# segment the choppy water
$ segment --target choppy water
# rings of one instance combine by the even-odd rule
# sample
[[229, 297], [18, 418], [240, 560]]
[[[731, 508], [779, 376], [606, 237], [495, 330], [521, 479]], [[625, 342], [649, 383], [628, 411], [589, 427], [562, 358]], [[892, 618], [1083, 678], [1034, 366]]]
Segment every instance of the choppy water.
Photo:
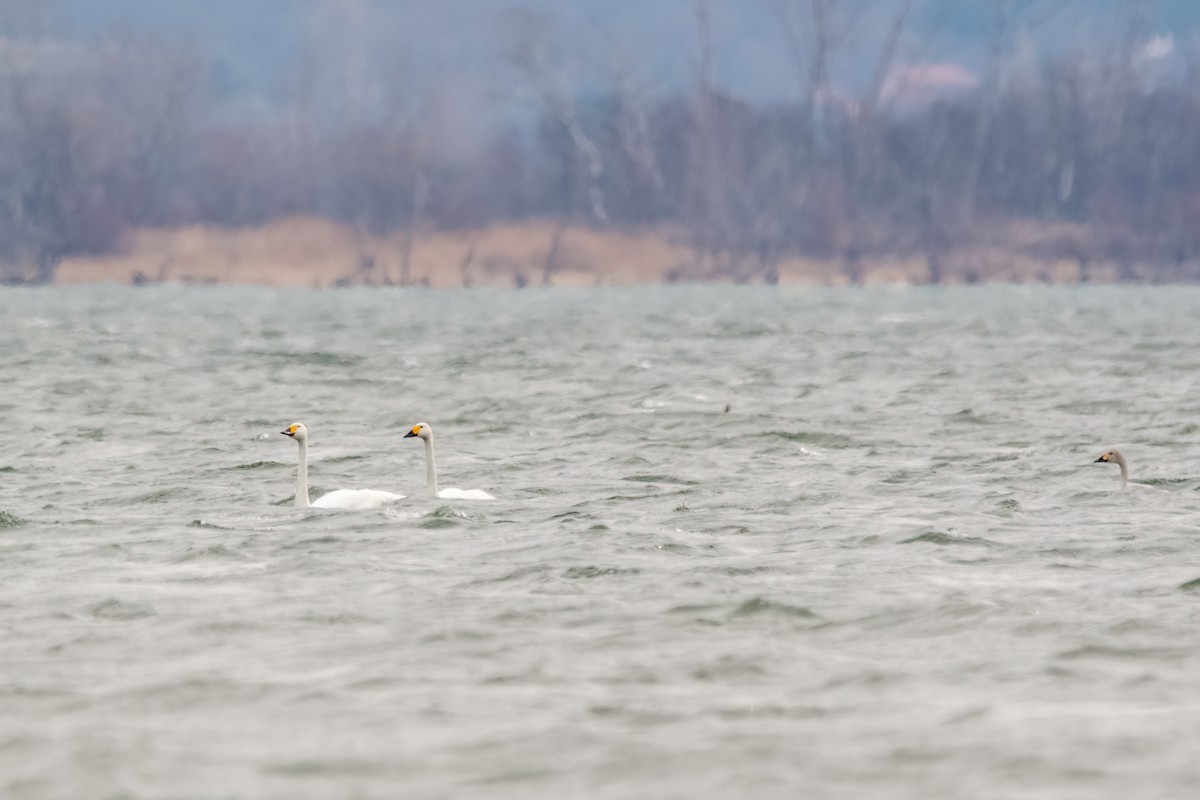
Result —
[[[1192, 797], [1200, 783], [1200, 290], [1191, 288], [1013, 288], [795, 291], [732, 287], [498, 292], [112, 288], [0, 291], [0, 790], [3, 798], [650, 797]], [[297, 448], [276, 432], [297, 419], [312, 429], [312, 493], [349, 485], [415, 495], [387, 510], [346, 513], [291, 508]], [[423, 419], [437, 428], [442, 484], [491, 490], [497, 503], [441, 502], [423, 496], [423, 452], [401, 429]], [[1130, 458], [1135, 486], [1120, 493], [1116, 467], [1090, 462], [1115, 445]]]

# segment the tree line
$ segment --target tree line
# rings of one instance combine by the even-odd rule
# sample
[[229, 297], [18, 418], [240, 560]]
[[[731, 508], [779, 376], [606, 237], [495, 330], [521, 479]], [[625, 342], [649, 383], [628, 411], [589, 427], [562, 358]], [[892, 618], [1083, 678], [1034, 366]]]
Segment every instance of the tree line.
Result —
[[[497, 46], [535, 110], [527, 121], [492, 126], [465, 147], [426, 114], [401, 83], [376, 75], [365, 94], [314, 60], [285, 104], [235, 115], [220, 107], [211, 85], [211, 67], [196, 51], [154, 42], [78, 45], [7, 41], [0, 56], [0, 278], [49, 283], [64, 256], [113, 252], [132, 228], [192, 224], [251, 226], [294, 214], [317, 215], [381, 234], [547, 219], [604, 228], [653, 228], [689, 244], [697, 256], [686, 277], [774, 280], [779, 260], [799, 254], [842, 260], [852, 278], [873, 257], [904, 254], [927, 258], [935, 281], [943, 255], [965, 245], [1019, 246], [1042, 258], [1153, 262], [1171, 279], [1200, 277], [1200, 82], [1147, 79], [1140, 49], [1146, 30], [1131, 24], [1127, 47], [1047, 55], [1015, 76], [1009, 56], [1016, 37], [1039, 23], [1035, 13], [1054, 4], [999, 2], [987, 63], [975, 80], [922, 93], [902, 92], [897, 49], [916, 0], [896, 1], [874, 63], [875, 80], [852, 97], [831, 87], [829, 62], [855, 30], [844, 0], [774, 0], [794, 55], [794, 102], [756, 103], [722, 88], [714, 81], [707, 2], [698, 0], [690, 39], [699, 57], [692, 84], [673, 92], [648, 92], [631, 63], [614, 65], [608, 85], [575, 91], [562, 81], [552, 20], [531, 12], [511, 13], [497, 23]], [[1045, 233], [1014, 243], [1004, 240], [1014, 221], [1039, 225]]]

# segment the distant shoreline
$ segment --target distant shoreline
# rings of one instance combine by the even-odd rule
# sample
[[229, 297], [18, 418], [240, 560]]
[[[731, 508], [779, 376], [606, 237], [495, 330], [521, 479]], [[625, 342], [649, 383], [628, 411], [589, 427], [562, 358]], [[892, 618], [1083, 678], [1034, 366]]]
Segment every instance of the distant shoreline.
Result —
[[821, 286], [911, 284], [1038, 283], [1042, 284], [1195, 282], [1200, 279], [1200, 263], [1185, 262], [1169, 267], [1145, 263], [1044, 256], [1025, 246], [978, 245], [948, 249], [933, 259], [920, 255], [863, 258], [855, 265], [842, 258], [787, 257], [765, 266], [756, 259], [725, 253], [702, 255], [668, 230], [612, 231], [540, 221], [491, 226], [468, 232], [424, 231], [375, 236], [338, 223], [312, 218], [289, 218], [251, 229], [204, 226], [137, 230], [127, 236], [120, 254], [66, 258], [57, 268], [54, 284], [68, 285], [107, 282], [137, 285], [164, 282], [328, 288], [343, 286], [406, 285], [452, 288], [479, 286], [514, 288], [542, 286], [618, 286], [697, 282], [756, 283]]

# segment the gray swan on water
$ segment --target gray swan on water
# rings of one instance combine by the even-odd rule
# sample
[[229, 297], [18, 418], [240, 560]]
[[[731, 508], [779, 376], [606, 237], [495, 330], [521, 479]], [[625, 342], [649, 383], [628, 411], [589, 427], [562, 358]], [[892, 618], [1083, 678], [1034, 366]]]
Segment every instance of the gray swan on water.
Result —
[[1121, 488], [1124, 489], [1128, 486], [1128, 465], [1126, 460], [1120, 452], [1115, 450], [1111, 450], [1103, 453], [1094, 463], [1115, 463], [1120, 467], [1121, 483]]

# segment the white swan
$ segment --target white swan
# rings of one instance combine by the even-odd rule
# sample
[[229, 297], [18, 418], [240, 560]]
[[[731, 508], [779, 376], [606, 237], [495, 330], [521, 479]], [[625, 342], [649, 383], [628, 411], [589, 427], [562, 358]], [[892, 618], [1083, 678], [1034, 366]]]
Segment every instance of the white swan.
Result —
[[298, 478], [295, 502], [297, 508], [321, 508], [351, 510], [362, 510], [374, 508], [403, 498], [406, 496], [383, 491], [367, 489], [341, 489], [330, 492], [318, 498], [316, 502], [310, 503], [308, 492], [307, 467], [307, 454], [308, 432], [304, 424], [294, 423], [280, 433], [294, 439], [299, 445], [299, 459]]
[[419, 437], [424, 441], [427, 464], [427, 483], [430, 490], [435, 496], [441, 499], [476, 500], [492, 500], [496, 498], [483, 490], [466, 490], [455, 488], [438, 489], [433, 440], [433, 432], [430, 426], [426, 423], [421, 422], [414, 425], [403, 438]]
[[1120, 467], [1121, 481], [1121, 488], [1124, 489], [1128, 486], [1128, 465], [1123, 455], [1119, 451], [1113, 450], [1103, 453], [1094, 463], [1116, 463]]

